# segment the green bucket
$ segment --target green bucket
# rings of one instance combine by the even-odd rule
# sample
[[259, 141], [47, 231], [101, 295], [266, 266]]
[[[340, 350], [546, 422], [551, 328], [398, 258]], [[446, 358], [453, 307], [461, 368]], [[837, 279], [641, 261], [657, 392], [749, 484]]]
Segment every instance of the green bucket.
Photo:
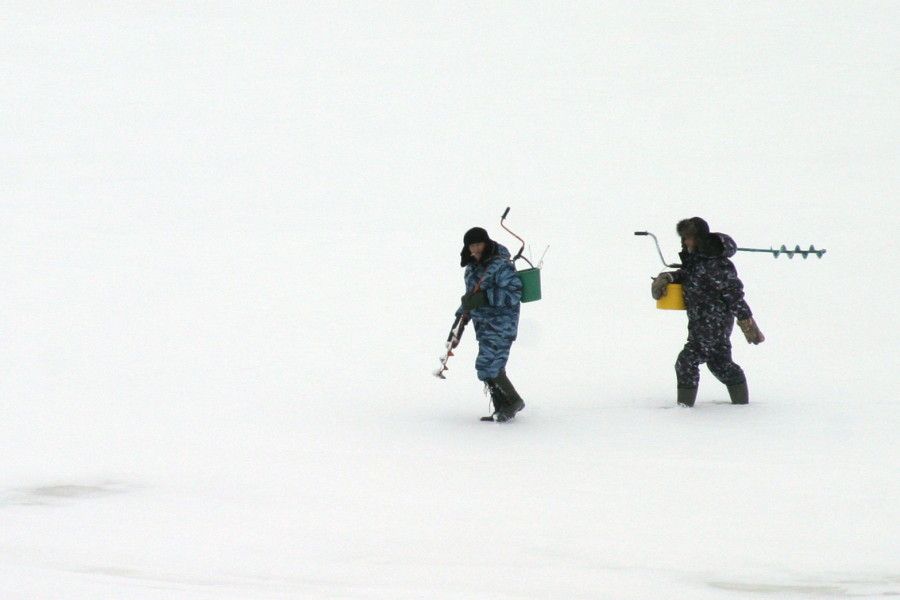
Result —
[[524, 270], [518, 271], [517, 274], [522, 283], [521, 303], [524, 303], [541, 300], [541, 281], [539, 268], [530, 268]]

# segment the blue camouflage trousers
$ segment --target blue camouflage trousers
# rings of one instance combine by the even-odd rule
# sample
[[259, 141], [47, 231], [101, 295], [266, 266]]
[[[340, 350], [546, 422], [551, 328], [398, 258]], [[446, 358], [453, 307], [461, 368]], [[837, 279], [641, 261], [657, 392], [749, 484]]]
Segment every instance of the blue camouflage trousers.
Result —
[[486, 381], [493, 379], [499, 375], [499, 373], [505, 369], [510, 353], [512, 341], [494, 339], [479, 341], [479, 351], [476, 360], [476, 369], [479, 380]]
[[479, 349], [476, 361], [477, 378], [482, 381], [488, 381], [498, 376], [500, 372], [504, 370], [508, 361], [512, 344], [516, 337], [514, 329], [505, 336], [489, 324], [475, 321], [476, 335], [479, 345]]

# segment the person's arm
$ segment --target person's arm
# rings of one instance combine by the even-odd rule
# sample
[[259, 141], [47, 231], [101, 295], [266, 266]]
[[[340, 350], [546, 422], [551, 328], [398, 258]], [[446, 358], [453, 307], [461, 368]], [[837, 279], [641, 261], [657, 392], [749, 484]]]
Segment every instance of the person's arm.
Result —
[[518, 305], [521, 298], [522, 284], [516, 272], [514, 264], [510, 261], [502, 261], [495, 272], [483, 282], [482, 287], [484, 291], [487, 304], [498, 307], [510, 307]]
[[651, 286], [651, 294], [654, 299], [658, 300], [667, 295], [667, 288], [670, 283], [681, 283], [685, 277], [685, 273], [681, 270], [671, 272], [663, 272], [653, 279]]
[[465, 302], [466, 297], [470, 294], [471, 290], [469, 288], [470, 277], [471, 267], [466, 267], [464, 274], [464, 284], [466, 292], [461, 299], [461, 303], [455, 314], [458, 318], [469, 311], [471, 309], [466, 309]]
[[722, 271], [721, 277], [717, 278], [718, 287], [729, 311], [737, 320], [738, 324], [749, 344], [757, 345], [765, 341], [765, 337], [756, 323], [751, 310], [744, 298], [743, 284], [737, 274], [735, 267], [730, 261], [726, 261]]
[[717, 287], [730, 313], [739, 321], [751, 318], [753, 316], [750, 308], [744, 298], [743, 284], [738, 276], [734, 266], [728, 259], [724, 260], [716, 281]]
[[687, 277], [687, 272], [683, 269], [678, 269], [674, 271], [667, 272], [671, 279], [671, 283], [683, 284]]

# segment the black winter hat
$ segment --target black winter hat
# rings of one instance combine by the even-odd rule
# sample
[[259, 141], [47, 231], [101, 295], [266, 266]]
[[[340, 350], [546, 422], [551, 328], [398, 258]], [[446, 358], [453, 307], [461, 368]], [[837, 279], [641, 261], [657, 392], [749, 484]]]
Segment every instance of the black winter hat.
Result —
[[709, 235], [710, 231], [708, 223], [703, 219], [699, 217], [694, 217], [682, 220], [678, 222], [676, 229], [678, 235], [682, 238], [689, 237], [693, 237], [699, 240]]
[[491, 254], [495, 248], [495, 244], [490, 238], [486, 230], [479, 227], [474, 227], [466, 232], [464, 236], [464, 244], [460, 253], [461, 261], [460, 263], [461, 267], [465, 267], [474, 259], [469, 251], [469, 245], [475, 243], [486, 243], [490, 245], [489, 254]]
[[474, 243], [485, 243], [491, 241], [486, 230], [480, 227], [474, 227], [467, 231], [464, 236], [464, 247]]

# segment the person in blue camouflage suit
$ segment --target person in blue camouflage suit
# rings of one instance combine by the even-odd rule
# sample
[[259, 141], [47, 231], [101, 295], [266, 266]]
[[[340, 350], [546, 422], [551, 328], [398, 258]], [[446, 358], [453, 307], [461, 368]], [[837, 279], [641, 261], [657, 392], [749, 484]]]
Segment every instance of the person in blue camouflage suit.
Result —
[[732, 360], [731, 335], [735, 318], [750, 344], [761, 344], [765, 339], [755, 322], [750, 308], [744, 298], [743, 285], [730, 258], [736, 253], [737, 246], [730, 236], [720, 233], [710, 233], [708, 224], [700, 217], [679, 221], [677, 231], [682, 240], [681, 268], [673, 272], [664, 272], [654, 279], [651, 290], [653, 297], [657, 299], [665, 295], [669, 283], [682, 284], [688, 318], [688, 340], [678, 357], [675, 367], [678, 387], [677, 404], [692, 407], [696, 399], [700, 376], [699, 365], [705, 362], [716, 378], [727, 386], [733, 404], [747, 404], [749, 400], [747, 381], [743, 369]]
[[479, 348], [476, 364], [477, 376], [488, 387], [494, 407], [494, 419], [501, 422], [508, 421], [524, 408], [525, 404], [508, 377], [505, 370], [512, 344], [517, 339], [522, 283], [518, 277], [509, 251], [502, 245], [490, 239], [486, 229], [475, 227], [465, 233], [460, 265], [465, 268], [465, 279], [466, 292], [461, 299], [461, 305], [457, 312], [457, 317], [473, 321]]

